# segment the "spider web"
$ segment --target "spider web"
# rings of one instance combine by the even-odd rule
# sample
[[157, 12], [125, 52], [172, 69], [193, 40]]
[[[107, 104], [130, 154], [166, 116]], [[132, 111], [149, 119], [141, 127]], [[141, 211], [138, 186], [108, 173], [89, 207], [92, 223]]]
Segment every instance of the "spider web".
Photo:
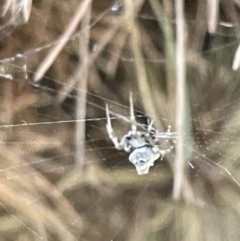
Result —
[[[120, 173], [124, 176], [115, 182], [120, 186], [129, 185], [141, 185], [140, 191], [128, 196], [126, 200], [133, 205], [128, 210], [130, 214], [124, 214], [122, 223], [130, 222], [133, 216], [138, 217], [138, 212], [134, 212], [136, 208], [141, 208], [148, 192], [159, 182], [164, 182], [162, 178], [170, 179], [170, 170], [167, 160], [174, 161], [174, 151], [162, 161], [156, 161], [149, 174], [143, 177], [138, 177], [134, 168], [128, 161], [128, 154], [115, 149], [105, 130], [106, 119], [105, 114], [105, 104], [109, 103], [112, 114], [113, 124], [119, 137], [125, 134], [130, 128], [128, 120], [129, 114], [129, 106], [127, 100], [123, 101], [112, 97], [104, 92], [87, 91], [87, 109], [86, 118], [75, 120], [75, 108], [78, 97], [77, 92], [82, 90], [75, 88], [69, 93], [62, 92], [62, 87], [69, 84], [59, 80], [48, 73], [40, 83], [34, 85], [31, 78], [35, 72], [30, 61], [40, 62], [38, 55], [52, 47], [56, 42], [52, 42], [0, 60], [1, 66], [0, 73], [3, 78], [1, 107], [4, 113], [1, 117], [1, 139], [3, 158], [3, 162], [0, 169], [2, 186], [10, 186], [19, 181], [21, 186], [24, 182], [29, 182], [33, 176], [40, 182], [39, 173], [45, 177], [52, 184], [66, 192], [70, 189], [76, 192], [75, 187], [79, 181], [68, 179], [68, 174], [75, 170], [75, 153], [74, 132], [76, 123], [84, 122], [86, 126], [85, 156], [86, 165], [96, 167], [98, 171], [103, 170], [115, 177]], [[199, 110], [199, 114], [194, 116], [190, 125], [192, 128], [190, 132], [193, 142], [189, 149], [193, 156], [189, 162], [190, 169], [189, 174], [193, 179], [197, 177], [214, 175], [212, 179], [213, 183], [220, 182], [225, 178], [239, 188], [240, 184], [237, 178], [237, 170], [239, 158], [238, 149], [239, 144], [238, 129], [238, 111], [240, 97], [232, 90], [233, 98], [226, 97], [215, 105], [211, 105], [208, 98], [202, 98], [205, 102], [199, 104], [197, 98], [192, 101], [191, 108]], [[17, 212], [19, 210], [5, 204], [6, 199], [2, 199], [1, 204], [5, 212], [16, 220], [16, 227], [22, 226], [30, 231], [35, 239], [47, 240], [41, 227], [37, 228], [37, 222], [32, 216], [22, 217]], [[215, 36], [227, 39], [227, 43], [216, 45], [203, 53], [207, 54], [217, 54], [223, 50], [237, 46], [239, 40], [231, 39], [231, 34], [224, 35], [221, 31]], [[151, 116], [140, 108], [138, 104], [139, 93], [135, 93], [136, 115], [139, 122], [139, 127], [145, 128], [147, 118], [156, 119], [159, 115]], [[105, 15], [121, 10], [119, 6], [115, 4], [100, 13], [92, 25], [92, 29]], [[121, 229], [115, 233], [95, 234], [103, 240], [120, 240]], [[120, 61], [125, 64], [135, 62], [134, 58], [128, 56], [124, 53], [120, 53]], [[137, 17], [142, 21], [157, 21], [152, 14], [141, 14]], [[146, 57], [145, 62], [160, 64], [165, 64], [165, 58], [147, 59]], [[99, 181], [93, 180], [95, 187], [108, 192], [110, 188], [105, 186]], [[39, 202], [40, 196], [29, 195], [28, 199], [31, 206]], [[66, 100], [56, 106], [57, 96], [62, 93], [67, 95]], [[163, 116], [159, 117], [164, 127], [168, 126], [171, 120]], [[72, 226], [78, 227], [80, 220], [72, 221]], [[29, 224], [28, 218], [35, 221], [35, 227]], [[77, 35], [68, 42], [73, 42], [79, 40]], [[208, 83], [210, 91], [216, 82]], [[202, 94], [206, 96], [211, 95], [211, 91]], [[104, 198], [100, 198], [99, 203], [103, 205]], [[79, 195], [71, 193], [73, 199]], [[125, 192], [129, 191], [133, 187], [127, 187]], [[114, 50], [106, 50], [114, 55]], [[23, 190], [23, 195], [27, 195], [27, 191]], [[203, 107], [208, 110], [202, 112]], [[162, 175], [165, 170], [168, 174]], [[17, 153], [18, 159], [13, 152]], [[233, 122], [237, 127], [232, 126]], [[49, 186], [47, 190], [52, 190]], [[146, 201], [151, 203], [151, 199]], [[163, 127], [162, 132], [166, 131]]]

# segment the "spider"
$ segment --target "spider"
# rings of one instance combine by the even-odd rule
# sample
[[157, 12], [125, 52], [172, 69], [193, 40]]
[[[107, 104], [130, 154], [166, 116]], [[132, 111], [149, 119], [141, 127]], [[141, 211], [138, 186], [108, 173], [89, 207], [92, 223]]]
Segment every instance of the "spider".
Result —
[[129, 157], [129, 161], [134, 164], [139, 175], [146, 174], [148, 173], [151, 166], [153, 166], [155, 161], [161, 157], [161, 160], [165, 154], [170, 152], [173, 148], [173, 146], [167, 149], [160, 149], [158, 142], [159, 139], [167, 139], [174, 138], [175, 133], [170, 132], [171, 126], [169, 126], [167, 132], [159, 132], [153, 128], [153, 121], [148, 121], [148, 125], [146, 130], [142, 131], [137, 130], [137, 124], [134, 113], [134, 108], [133, 103], [132, 94], [130, 94], [129, 103], [130, 101], [130, 114], [131, 130], [126, 134], [119, 140], [114, 131], [112, 127], [108, 105], [106, 103], [106, 114], [107, 122], [106, 127], [109, 137], [112, 141], [116, 149], [125, 151], [130, 154]]

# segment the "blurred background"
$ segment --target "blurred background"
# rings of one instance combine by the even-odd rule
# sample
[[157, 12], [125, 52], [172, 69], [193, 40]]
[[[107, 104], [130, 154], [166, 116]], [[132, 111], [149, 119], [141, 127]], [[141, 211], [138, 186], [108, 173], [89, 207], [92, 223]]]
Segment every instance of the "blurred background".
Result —
[[[99, 241], [214, 241], [240, 241], [240, 150], [240, 88], [238, 51], [240, 28], [240, 1], [224, 0], [209, 1], [205, 0], [191, 1], [185, 0], [185, 17], [186, 93], [186, 131], [188, 142], [183, 144], [187, 155], [180, 200], [172, 199], [174, 174], [175, 148], [161, 160], [157, 160], [147, 175], [138, 175], [134, 167], [128, 160], [129, 154], [115, 149], [106, 131], [105, 104], [109, 105], [114, 129], [119, 139], [129, 131], [129, 93], [133, 93], [135, 112], [139, 124], [145, 127], [148, 119], [154, 120], [155, 129], [165, 132], [170, 124], [175, 132], [177, 104], [176, 85], [177, 66], [176, 61], [176, 30], [178, 26], [174, 1], [164, 0], [127, 0], [119, 1], [57, 0], [1, 0], [0, 5], [0, 186], [0, 241], [64, 240]], [[177, 138], [168, 142], [162, 138], [159, 144], [162, 149], [177, 142]]]

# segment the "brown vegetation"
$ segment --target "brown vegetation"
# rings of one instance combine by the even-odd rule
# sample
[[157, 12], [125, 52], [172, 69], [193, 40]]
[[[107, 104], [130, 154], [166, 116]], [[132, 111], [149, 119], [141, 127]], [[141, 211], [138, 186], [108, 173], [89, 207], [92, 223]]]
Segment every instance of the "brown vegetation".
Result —
[[[240, 184], [239, 174], [240, 94], [239, 70], [233, 71], [232, 63], [237, 60], [237, 47], [239, 43], [240, 10], [238, 1], [223, 0], [219, 1], [185, 1], [184, 14], [185, 26], [180, 24], [181, 14], [181, 5], [176, 6], [170, 0], [125, 0], [117, 2], [95, 0], [67, 1], [35, 0], [24, 8], [20, 7], [24, 0], [5, 0], [0, 5], [0, 138], [0, 241], [56, 240], [113, 241], [185, 241], [240, 240]], [[169, 125], [178, 132], [177, 147], [161, 161], [157, 160], [148, 175], [138, 176], [132, 165], [128, 161], [128, 155], [124, 152], [116, 150], [106, 133], [105, 104], [108, 103], [113, 113], [122, 116], [129, 116], [128, 100], [132, 90], [139, 123], [146, 123], [147, 118], [154, 119], [156, 129], [165, 131]], [[114, 128], [120, 137], [128, 131], [129, 123], [115, 114], [113, 121]], [[185, 80], [186, 87], [176, 85]], [[178, 118], [182, 118], [181, 126]], [[179, 151], [183, 153], [179, 158]]]

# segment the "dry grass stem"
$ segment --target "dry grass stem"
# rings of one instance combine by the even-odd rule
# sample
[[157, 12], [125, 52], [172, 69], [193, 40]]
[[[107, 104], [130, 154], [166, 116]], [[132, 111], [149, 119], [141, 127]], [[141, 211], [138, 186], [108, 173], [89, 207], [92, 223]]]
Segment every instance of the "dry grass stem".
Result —
[[3, 4], [1, 15], [4, 17], [9, 10], [11, 9], [11, 10], [15, 9], [16, 4], [16, 0], [6, 0], [4, 6]]
[[[163, 32], [164, 43], [166, 52], [165, 55], [165, 65], [167, 76], [166, 75], [167, 80], [168, 94], [169, 100], [173, 102], [174, 104], [174, 99], [175, 81], [174, 83], [175, 77], [175, 48], [174, 35], [170, 20], [171, 16], [166, 15], [168, 14], [170, 15], [170, 13], [164, 11], [162, 7], [159, 2], [160, 1], [154, 0], [149, 0], [152, 9], [157, 19], [159, 27]], [[165, 5], [172, 5], [169, 3], [165, 3]], [[171, 9], [171, 6], [167, 7]], [[174, 108], [173, 111], [171, 112], [174, 112]], [[172, 118], [174, 119], [173, 115]]]
[[[87, 27], [90, 25], [91, 13], [91, 8], [90, 4], [85, 13], [82, 23], [82, 33], [79, 39], [79, 64], [76, 76], [75, 77], [78, 81], [77, 87], [78, 91], [78, 95], [76, 113], [76, 118], [77, 120], [86, 118], [87, 90], [88, 77], [90, 69], [89, 52], [89, 45], [90, 29]], [[75, 156], [76, 166], [78, 170], [82, 168], [85, 163], [85, 130], [85, 122], [77, 122], [76, 125], [76, 152]]]
[[23, 19], [23, 20], [25, 23], [28, 22], [28, 21], [30, 17], [32, 6], [32, 0], [25, 0], [22, 11]]
[[[153, 95], [149, 96], [151, 92], [150, 86], [148, 83], [147, 73], [143, 59], [142, 52], [142, 45], [139, 31], [137, 23], [135, 17], [137, 13], [136, 10], [136, 6], [133, 5], [133, 3], [127, 2], [125, 7], [129, 10], [125, 13], [126, 15], [126, 19], [129, 19], [127, 23], [129, 31], [131, 43], [133, 54], [135, 60], [134, 62], [136, 74], [136, 77], [140, 94], [143, 96], [148, 96], [150, 97], [148, 98], [143, 98], [142, 100], [144, 108], [144, 109], [148, 111], [149, 116], [153, 116], [156, 115], [157, 111], [155, 104], [154, 105]], [[161, 126], [160, 120], [156, 119], [154, 120], [157, 127]], [[142, 5], [142, 2], [138, 2], [141, 3]]]
[[176, 98], [177, 102], [176, 109], [176, 132], [178, 133], [178, 137], [176, 145], [176, 154], [174, 166], [174, 174], [173, 197], [174, 199], [178, 200], [181, 196], [183, 180], [185, 174], [186, 152], [185, 154], [186, 134], [186, 94], [187, 96], [186, 87], [186, 65], [185, 48], [186, 44], [185, 40], [186, 36], [186, 29], [184, 15], [184, 1], [182, 0], [175, 1], [176, 15], [177, 30], [176, 37]]
[[65, 45], [69, 40], [76, 29], [79, 23], [84, 16], [89, 4], [91, 3], [91, 0], [83, 0], [79, 5], [76, 11], [74, 16], [71, 20], [69, 24], [66, 28], [66, 29], [62, 35], [59, 39], [58, 43], [54, 46], [40, 65], [36, 72], [35, 73], [33, 78], [34, 82], [38, 82], [43, 76], [48, 69], [52, 64], [58, 55]]
[[207, 3], [208, 22], [208, 29], [209, 33], [215, 33], [218, 25], [219, 9], [219, 0], [208, 0]]
[[[111, 25], [109, 29], [101, 38], [96, 48], [97, 49], [90, 53], [89, 54], [89, 60], [88, 60], [90, 64], [93, 64], [94, 62], [99, 56], [109, 42], [115, 35], [122, 23], [118, 18], [117, 22], [115, 19], [114, 21], [112, 25]], [[64, 85], [63, 85], [62, 89], [58, 94], [58, 101], [61, 103], [66, 99], [68, 94], [74, 89], [76, 89], [75, 86], [78, 81], [77, 75], [78, 77], [79, 73], [79, 68], [74, 75], [75, 76], [70, 78], [70, 79], [66, 81], [68, 83]], [[78, 90], [81, 91], [81, 89]]]
[[232, 69], [235, 71], [239, 69], [240, 63], [240, 45], [239, 45], [235, 53], [233, 60]]
[[115, 35], [119, 29], [119, 28], [122, 24], [123, 19], [121, 16], [119, 20], [119, 18], [115, 19], [113, 19], [113, 22], [110, 27], [108, 31], [106, 31], [97, 44], [96, 49], [91, 53], [90, 58], [91, 62], [94, 62], [100, 54], [104, 49], [106, 46], [112, 39]]

